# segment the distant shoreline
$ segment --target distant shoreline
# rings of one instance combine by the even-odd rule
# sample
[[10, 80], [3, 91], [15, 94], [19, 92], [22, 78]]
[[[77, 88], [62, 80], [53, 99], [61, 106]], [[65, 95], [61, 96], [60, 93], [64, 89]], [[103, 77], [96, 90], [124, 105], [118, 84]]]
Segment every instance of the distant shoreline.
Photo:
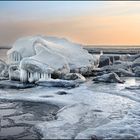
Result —
[[[135, 54], [140, 53], [140, 45], [133, 45], [135, 46], [131, 45], [82, 45], [84, 46], [84, 50], [85, 48], [89, 53], [94, 54], [99, 54], [102, 50], [104, 54]], [[11, 48], [10, 46], [2, 46], [1, 45], [0, 50], [4, 49], [6, 50], [7, 48], [7, 50]]]
[[11, 47], [9, 46], [0, 46], [0, 49], [11, 49]]
[[94, 54], [99, 54], [102, 50], [104, 54], [135, 54], [140, 53], [140, 46], [136, 48], [137, 47], [129, 48], [118, 48], [120, 47], [113, 48], [109, 47], [105, 46], [107, 47], [95, 47], [97, 48], [93, 47], [84, 47], [84, 49], [86, 49], [89, 53]]

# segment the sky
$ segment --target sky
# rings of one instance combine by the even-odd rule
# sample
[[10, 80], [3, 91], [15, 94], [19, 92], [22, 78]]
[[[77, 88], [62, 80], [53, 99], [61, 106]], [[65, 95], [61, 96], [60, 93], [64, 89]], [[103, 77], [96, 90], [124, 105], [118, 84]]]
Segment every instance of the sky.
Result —
[[44, 35], [53, 36], [64, 37], [72, 41], [88, 45], [140, 45], [140, 1], [0, 1], [0, 46], [11, 46], [16, 40], [21, 37], [35, 35]]

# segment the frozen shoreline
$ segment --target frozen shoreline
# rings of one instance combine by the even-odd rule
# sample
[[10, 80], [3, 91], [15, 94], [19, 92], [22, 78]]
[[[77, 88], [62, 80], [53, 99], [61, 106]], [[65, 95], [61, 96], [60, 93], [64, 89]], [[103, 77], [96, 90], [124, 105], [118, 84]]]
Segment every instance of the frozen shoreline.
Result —
[[[19, 90], [17, 93], [17, 90], [9, 91], [11, 90], [0, 90], [0, 99], [4, 99], [22, 101], [28, 101], [49, 103], [50, 104], [59, 106], [61, 108], [56, 115], [57, 119], [49, 122], [37, 123], [36, 127], [41, 134], [43, 134], [43, 138], [70, 138], [68, 139], [75, 138], [91, 138], [92, 135], [96, 135], [97, 137], [110, 138], [116, 138], [116, 136], [120, 135], [120, 138], [128, 138], [127, 134], [131, 135], [131, 138], [140, 138], [139, 133], [139, 118], [140, 120], [139, 110], [136, 110], [136, 108], [140, 103], [140, 96], [137, 90], [131, 91], [124, 88], [126, 87], [140, 84], [140, 79], [132, 78], [126, 78], [126, 84], [114, 84], [116, 83], [106, 84], [101, 83], [96, 85], [90, 78], [85, 84], [83, 84], [79, 87], [71, 89], [53, 88], [46, 88], [38, 87], [27, 89]], [[65, 91], [67, 94], [62, 95], [56, 94], [60, 91]], [[135, 117], [134, 121], [132, 116], [136, 116]], [[123, 133], [119, 133], [122, 129]], [[108, 127], [109, 131], [106, 132]], [[123, 126], [127, 126], [126, 128]], [[104, 134], [101, 136], [100, 134]]]

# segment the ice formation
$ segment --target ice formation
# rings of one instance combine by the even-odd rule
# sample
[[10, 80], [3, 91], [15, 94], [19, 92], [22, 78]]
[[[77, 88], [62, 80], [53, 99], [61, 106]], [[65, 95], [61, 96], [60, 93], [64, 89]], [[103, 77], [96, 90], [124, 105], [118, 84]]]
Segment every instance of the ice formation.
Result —
[[94, 63], [96, 60], [93, 55], [89, 54], [87, 51], [82, 48], [82, 46], [71, 42], [65, 39], [55, 38], [57, 37], [36, 36], [28, 36], [30, 37], [26, 37], [18, 39], [13, 46], [13, 48], [9, 50], [7, 54], [8, 56], [8, 62], [11, 64], [19, 64], [20, 76], [20, 80], [23, 82], [33, 82], [38, 80], [41, 78], [46, 79], [51, 78], [51, 74], [54, 73], [68, 73], [71, 71], [86, 71], [90, 70], [94, 67]]

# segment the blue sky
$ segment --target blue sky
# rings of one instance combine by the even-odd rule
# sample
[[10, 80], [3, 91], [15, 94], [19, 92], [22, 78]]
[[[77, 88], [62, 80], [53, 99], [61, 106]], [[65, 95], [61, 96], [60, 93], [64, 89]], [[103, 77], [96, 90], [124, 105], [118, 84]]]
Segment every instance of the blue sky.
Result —
[[52, 35], [56, 36], [65, 37], [73, 41], [79, 42], [85, 44], [140, 44], [139, 36], [140, 36], [140, 1], [0, 1], [0, 45], [9, 45], [13, 44], [16, 39], [23, 36], [40, 34], [47, 35]]
[[68, 2], [60, 1], [38, 1], [16, 1], [1, 1], [0, 4], [0, 16], [3, 17], [4, 20], [9, 20], [9, 16], [13, 18], [13, 20], [22, 20], [46, 18], [56, 19], [65, 17], [69, 17], [78, 16], [90, 13], [93, 9], [97, 9], [103, 5], [105, 5], [101, 2], [88, 2], [82, 1], [84, 2], [74, 1], [66, 1]]

